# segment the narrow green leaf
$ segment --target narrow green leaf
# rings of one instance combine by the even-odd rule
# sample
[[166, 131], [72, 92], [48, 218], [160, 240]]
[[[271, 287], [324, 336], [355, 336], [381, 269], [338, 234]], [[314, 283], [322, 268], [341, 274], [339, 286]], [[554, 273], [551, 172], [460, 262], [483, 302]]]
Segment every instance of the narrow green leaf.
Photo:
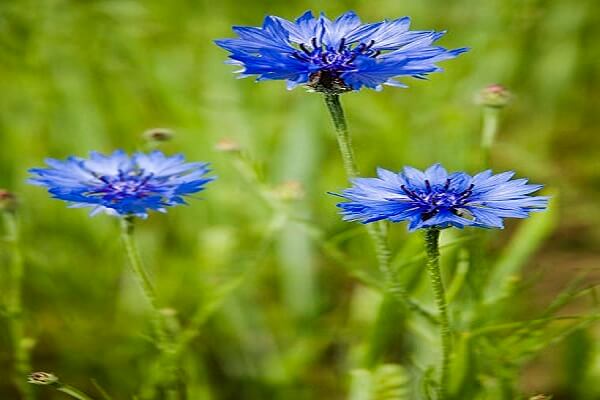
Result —
[[556, 195], [554, 195], [549, 208], [546, 211], [534, 214], [529, 218], [524, 220], [492, 269], [485, 292], [487, 299], [486, 303], [491, 303], [502, 297], [510, 288], [515, 279], [518, 279], [521, 269], [543, 242], [550, 234], [556, 226], [558, 214], [558, 200]]

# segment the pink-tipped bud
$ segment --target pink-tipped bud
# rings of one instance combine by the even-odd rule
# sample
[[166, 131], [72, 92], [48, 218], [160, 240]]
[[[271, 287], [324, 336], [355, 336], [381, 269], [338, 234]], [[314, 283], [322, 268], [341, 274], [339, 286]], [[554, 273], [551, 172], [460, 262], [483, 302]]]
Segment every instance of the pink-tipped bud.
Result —
[[479, 94], [478, 99], [478, 103], [484, 106], [498, 108], [502, 108], [509, 104], [512, 98], [512, 94], [507, 88], [500, 84], [491, 84], [484, 88]]
[[0, 189], [0, 212], [3, 211], [13, 212], [16, 211], [18, 203], [15, 195], [7, 190], [3, 189]]

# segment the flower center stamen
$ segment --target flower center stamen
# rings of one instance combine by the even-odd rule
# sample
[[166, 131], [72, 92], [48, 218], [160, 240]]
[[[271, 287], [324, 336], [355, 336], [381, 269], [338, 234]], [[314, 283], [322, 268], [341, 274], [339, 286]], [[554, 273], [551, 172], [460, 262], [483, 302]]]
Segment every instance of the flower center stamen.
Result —
[[351, 63], [355, 60], [357, 56], [362, 55], [374, 58], [381, 54], [380, 50], [374, 51], [372, 49], [376, 41], [371, 40], [367, 43], [361, 43], [353, 47], [352, 42], [349, 45], [346, 38], [341, 38], [337, 48], [332, 48], [324, 45], [318, 41], [316, 37], [310, 39], [310, 45], [303, 43], [298, 44], [300, 50], [292, 54], [293, 58], [312, 62], [325, 69], [342, 72], [353, 67]]
[[86, 194], [93, 196], [99, 196], [106, 200], [110, 200], [114, 202], [133, 196], [140, 198], [146, 197], [153, 194], [153, 186], [147, 184], [154, 175], [154, 173], [146, 174], [144, 169], [128, 171], [119, 170], [116, 176], [105, 175], [96, 177], [104, 184]]
[[309, 80], [308, 85], [317, 91], [328, 93], [340, 93], [352, 90], [344, 81], [341, 77], [342, 73], [355, 70], [356, 66], [353, 64], [358, 56], [364, 56], [372, 58], [376, 58], [381, 54], [381, 50], [371, 50], [376, 41], [371, 40], [367, 43], [361, 43], [357, 44], [350, 42], [345, 37], [341, 38], [337, 47], [333, 47], [325, 45], [315, 37], [312, 37], [308, 43], [299, 43], [298, 50], [291, 54], [292, 57], [300, 61], [309, 63], [317, 67], [317, 71], [312, 73]]
[[425, 188], [420, 190], [410, 190], [404, 185], [399, 186], [407, 197], [421, 206], [427, 208], [427, 211], [423, 212], [421, 216], [423, 221], [431, 218], [437, 214], [444, 208], [457, 215], [461, 215], [460, 208], [466, 204], [468, 199], [473, 193], [474, 184], [470, 184], [466, 190], [456, 193], [449, 191], [452, 182], [448, 178], [443, 186], [432, 186], [430, 180], [424, 180]]

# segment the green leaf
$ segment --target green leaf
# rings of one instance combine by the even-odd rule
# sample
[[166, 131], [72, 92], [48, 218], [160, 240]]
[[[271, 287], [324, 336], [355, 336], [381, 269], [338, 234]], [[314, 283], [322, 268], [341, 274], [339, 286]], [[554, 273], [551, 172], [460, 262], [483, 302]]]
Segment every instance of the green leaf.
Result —
[[370, 400], [408, 400], [410, 392], [409, 378], [405, 368], [400, 365], [394, 364], [384, 364], [377, 368], [373, 375], [373, 394]]
[[351, 372], [351, 382], [350, 387], [349, 400], [407, 400], [411, 399], [410, 381], [409, 376], [406, 370], [403, 366], [396, 364], [383, 364], [378, 367], [372, 372], [366, 369], [356, 369]]
[[351, 376], [350, 389], [349, 393], [348, 400], [371, 400], [372, 380], [371, 372], [366, 369], [356, 369], [351, 371]]
[[450, 364], [450, 371], [448, 387], [448, 392], [451, 398], [467, 398], [467, 392], [475, 386], [474, 378], [475, 374], [475, 358], [473, 353], [471, 337], [467, 334], [463, 334], [458, 339], [455, 344], [453, 355]]
[[558, 200], [556, 195], [554, 195], [550, 205], [546, 211], [534, 214], [522, 223], [492, 269], [485, 292], [487, 299], [486, 303], [493, 303], [499, 298], [503, 298], [513, 285], [514, 281], [519, 278], [520, 272], [523, 267], [533, 254], [556, 227], [558, 212]]

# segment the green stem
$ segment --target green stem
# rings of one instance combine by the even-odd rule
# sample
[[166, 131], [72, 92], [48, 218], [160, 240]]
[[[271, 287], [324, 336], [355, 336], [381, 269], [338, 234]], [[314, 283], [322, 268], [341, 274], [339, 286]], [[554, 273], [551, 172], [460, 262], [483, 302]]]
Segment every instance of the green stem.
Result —
[[[159, 307], [155, 290], [153, 285], [145, 269], [133, 236], [134, 232], [134, 217], [126, 217], [122, 219], [122, 240], [133, 272], [144, 295], [151, 307], [153, 314], [153, 323], [157, 338], [156, 344], [162, 354], [168, 354], [172, 352], [172, 344], [167, 331], [167, 324], [166, 317]], [[159, 368], [161, 375], [158, 380], [167, 384], [167, 395], [174, 398], [174, 386], [176, 379], [176, 366], [169, 362], [168, 365], [160, 365]], [[164, 359], [161, 354], [160, 360]], [[165, 358], [170, 360], [170, 357]], [[164, 367], [165, 371], [161, 368]]]
[[8, 309], [8, 317], [9, 329], [12, 343], [14, 363], [14, 382], [24, 400], [30, 400], [34, 398], [32, 389], [27, 383], [25, 378], [30, 371], [30, 356], [31, 340], [25, 337], [24, 332], [22, 302], [22, 284], [24, 269], [23, 257], [20, 240], [20, 233], [16, 213], [11, 211], [3, 212], [7, 236], [6, 238], [11, 248], [11, 261], [9, 273], [10, 279], [7, 309]]
[[491, 152], [499, 127], [499, 120], [500, 108], [496, 107], [485, 106], [483, 109], [483, 119], [482, 128], [481, 145], [483, 153], [483, 167], [488, 169], [491, 165]]
[[277, 212], [281, 212], [283, 208], [283, 203], [274, 196], [272, 191], [260, 178], [251, 162], [240, 152], [236, 152], [233, 156], [232, 160], [232, 164], [241, 176], [254, 190], [259, 197], [273, 210]]
[[[387, 230], [384, 222], [381, 222], [367, 225], [367, 230], [374, 244], [377, 259], [380, 271], [383, 273], [386, 284], [386, 290], [396, 298], [401, 303], [410, 310], [416, 312], [435, 323], [427, 313], [409, 298], [404, 288], [399, 284], [397, 274], [392, 270], [390, 261], [391, 254], [387, 240]], [[338, 94], [324, 94], [325, 102], [327, 106], [335, 128], [339, 147], [347, 177], [351, 179], [358, 177], [359, 173], [356, 163], [352, 146], [351, 138], [349, 134], [343, 108]]]
[[156, 293], [152, 283], [144, 267], [137, 247], [133, 236], [134, 230], [134, 221], [132, 217], [127, 217], [122, 219], [122, 238], [127, 255], [133, 272], [143, 293], [156, 316], [161, 315], [160, 310], [158, 306]]
[[351, 179], [357, 177], [359, 174], [355, 159], [350, 135], [349, 134], [343, 109], [338, 94], [324, 94], [325, 101], [329, 111], [336, 130], [338, 143], [347, 177]]
[[[337, 135], [337, 139], [345, 171], [349, 179], [357, 178], [359, 174], [356, 164], [350, 135], [349, 135], [343, 109], [338, 94], [325, 94], [325, 101], [334, 124]], [[390, 252], [386, 238], [385, 225], [380, 223], [367, 225], [368, 232], [374, 242], [376, 254], [379, 266], [382, 271], [386, 276], [390, 276]]]
[[446, 399], [446, 390], [448, 378], [450, 356], [452, 349], [452, 341], [444, 287], [441, 274], [439, 262], [439, 240], [440, 230], [435, 228], [428, 228], [425, 234], [425, 244], [427, 256], [427, 268], [433, 289], [435, 302], [439, 313], [438, 319], [440, 331], [442, 354], [438, 392], [438, 400], [442, 400]]
[[56, 390], [57, 390], [66, 394], [76, 399], [81, 400], [94, 400], [86, 394], [79, 390], [75, 388], [68, 385], [60, 384], [60, 383], [56, 386]]

